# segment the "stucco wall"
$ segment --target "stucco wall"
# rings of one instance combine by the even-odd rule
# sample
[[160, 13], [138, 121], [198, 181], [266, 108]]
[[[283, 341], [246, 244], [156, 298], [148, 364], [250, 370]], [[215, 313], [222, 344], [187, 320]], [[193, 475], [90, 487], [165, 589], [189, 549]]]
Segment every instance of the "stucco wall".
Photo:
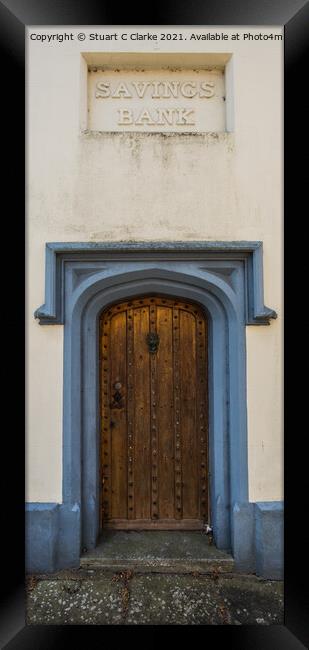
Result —
[[[282, 121], [282, 68], [283, 44], [275, 41], [205, 42], [175, 41], [168, 44], [105, 42], [92, 46], [77, 41], [45, 44], [28, 40], [27, 78], [27, 419], [27, 501], [62, 502], [62, 364], [63, 326], [41, 327], [32, 314], [44, 301], [45, 241], [169, 240], [262, 240], [264, 247], [264, 282], [265, 304], [277, 311], [279, 318], [268, 327], [247, 326], [247, 364], [249, 484], [250, 501], [280, 500], [282, 496]], [[81, 126], [85, 128], [85, 61], [80, 53], [94, 51], [187, 52], [227, 52], [232, 55], [229, 65], [229, 97], [227, 125], [229, 132], [205, 135], [115, 134], [81, 133]], [[281, 33], [281, 29], [263, 28], [263, 32]], [[47, 33], [79, 30], [61, 28]], [[28, 28], [28, 35], [43, 30]], [[262, 30], [250, 28], [251, 34]], [[236, 32], [229, 27], [224, 33]]]

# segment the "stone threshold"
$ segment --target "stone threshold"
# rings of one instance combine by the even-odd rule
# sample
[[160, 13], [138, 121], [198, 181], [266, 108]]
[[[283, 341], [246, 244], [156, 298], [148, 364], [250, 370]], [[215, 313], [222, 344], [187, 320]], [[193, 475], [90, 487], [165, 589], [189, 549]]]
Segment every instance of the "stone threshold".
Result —
[[233, 558], [221, 559], [205, 559], [185, 560], [182, 558], [177, 558], [165, 559], [161, 558], [157, 559], [153, 558], [149, 559], [132, 559], [120, 560], [100, 557], [95, 558], [81, 558], [80, 564], [80, 568], [85, 569], [99, 568], [108, 570], [119, 571], [131, 570], [140, 573], [179, 573], [188, 574], [197, 573], [201, 574], [226, 573], [232, 573], [234, 569], [234, 562]]
[[234, 559], [228, 552], [220, 550], [210, 543], [207, 537], [199, 531], [132, 531], [106, 530], [99, 540], [96, 548], [83, 552], [80, 561], [80, 568], [100, 569], [119, 571], [130, 570], [134, 572], [144, 573], [148, 572], [155, 573], [231, 573], [234, 569]]

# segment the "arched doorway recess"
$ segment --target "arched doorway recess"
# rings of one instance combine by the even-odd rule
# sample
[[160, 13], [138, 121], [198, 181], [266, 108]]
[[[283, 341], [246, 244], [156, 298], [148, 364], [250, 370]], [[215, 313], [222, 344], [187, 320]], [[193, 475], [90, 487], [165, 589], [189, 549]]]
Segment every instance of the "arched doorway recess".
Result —
[[[242, 570], [255, 570], [254, 507], [248, 497], [247, 419], [246, 408], [246, 326], [251, 324], [268, 325], [275, 312], [265, 307], [263, 301], [262, 242], [177, 242], [151, 243], [133, 243], [59, 243], [46, 245], [46, 303], [34, 313], [42, 325], [64, 323], [63, 442], [63, 504], [47, 504], [44, 510], [48, 510], [51, 530], [50, 563], [51, 570], [68, 566], [78, 566], [82, 548], [91, 549], [96, 545], [100, 531], [100, 394], [99, 334], [100, 315], [109, 305], [148, 295], [166, 297], [175, 296], [198, 305], [208, 317], [208, 348], [209, 482], [211, 521], [216, 545], [221, 549], [232, 549], [237, 567]], [[31, 514], [32, 522], [41, 515], [37, 509]]]

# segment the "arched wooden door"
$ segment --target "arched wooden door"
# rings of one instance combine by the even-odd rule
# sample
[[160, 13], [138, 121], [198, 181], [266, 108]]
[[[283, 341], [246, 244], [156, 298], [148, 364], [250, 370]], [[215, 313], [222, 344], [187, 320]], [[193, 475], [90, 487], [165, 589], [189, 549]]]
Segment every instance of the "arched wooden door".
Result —
[[113, 305], [102, 314], [100, 322], [101, 383], [101, 477], [102, 481], [101, 518], [102, 527], [126, 529], [200, 529], [208, 518], [208, 456], [207, 323], [204, 313], [196, 304], [160, 297], [145, 297]]

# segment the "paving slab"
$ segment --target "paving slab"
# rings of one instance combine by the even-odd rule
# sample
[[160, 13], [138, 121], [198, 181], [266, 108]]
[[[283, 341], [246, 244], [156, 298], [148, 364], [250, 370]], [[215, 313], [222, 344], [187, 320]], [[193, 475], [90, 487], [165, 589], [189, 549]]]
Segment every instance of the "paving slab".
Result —
[[51, 576], [29, 576], [27, 592], [27, 625], [34, 625], [266, 625], [283, 624], [283, 583], [279, 581], [266, 581], [253, 576], [213, 572], [207, 575], [196, 572], [183, 574], [153, 573], [135, 573], [130, 570], [115, 572], [101, 568], [90, 569], [82, 568], [60, 572]]

